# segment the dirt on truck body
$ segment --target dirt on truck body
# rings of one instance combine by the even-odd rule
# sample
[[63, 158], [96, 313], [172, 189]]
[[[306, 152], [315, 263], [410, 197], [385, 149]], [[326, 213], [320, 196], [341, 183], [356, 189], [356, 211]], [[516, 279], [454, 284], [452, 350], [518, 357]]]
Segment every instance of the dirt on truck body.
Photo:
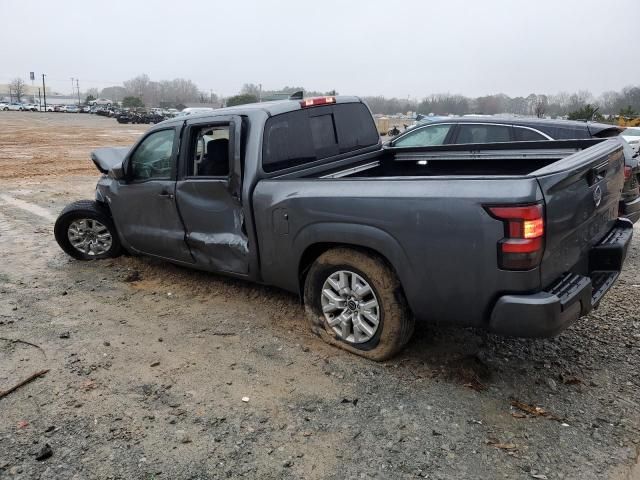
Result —
[[[384, 478], [630, 479], [637, 459], [640, 422], [637, 370], [640, 359], [639, 240], [634, 237], [622, 275], [597, 308], [552, 339], [513, 339], [470, 329], [418, 326], [413, 339], [395, 359], [377, 364], [330, 347], [309, 332], [296, 294], [188, 269], [146, 257], [123, 256], [100, 262], [79, 262], [69, 258], [51, 241], [54, 219], [66, 204], [78, 198], [91, 198], [99, 173], [88, 156], [93, 149], [115, 144], [128, 145], [137, 137], [111, 119], [89, 116], [0, 112], [0, 304], [0, 391], [6, 391], [33, 374], [48, 369], [47, 373], [0, 399], [0, 478], [39, 479]], [[45, 152], [56, 167], [28, 167]], [[84, 133], [69, 146], [64, 135], [81, 128]]]

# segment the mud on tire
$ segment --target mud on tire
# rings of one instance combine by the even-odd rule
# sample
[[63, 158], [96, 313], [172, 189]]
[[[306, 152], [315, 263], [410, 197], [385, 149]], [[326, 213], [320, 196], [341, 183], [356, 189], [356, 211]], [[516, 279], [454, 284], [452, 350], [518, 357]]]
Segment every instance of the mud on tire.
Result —
[[[54, 234], [57, 242], [62, 249], [69, 255], [80, 260], [90, 260], [114, 257], [120, 255], [122, 249], [115, 226], [108, 211], [96, 201], [88, 200], [82, 200], [73, 203], [64, 208], [55, 223], [54, 230]], [[98, 225], [93, 222], [98, 222], [106, 229], [100, 229], [100, 235], [104, 235], [105, 230], [110, 234], [110, 244], [109, 248], [99, 253], [87, 253], [82, 251], [71, 243], [69, 231], [71, 227], [76, 221], [88, 220], [90, 225]]]
[[[326, 251], [315, 260], [305, 277], [304, 292], [305, 309], [312, 331], [328, 343], [361, 356], [377, 361], [382, 361], [390, 358], [399, 352], [411, 338], [414, 328], [414, 319], [407, 305], [398, 277], [386, 261], [377, 255], [358, 249], [342, 247]], [[353, 272], [367, 283], [372, 289], [379, 306], [377, 310], [379, 314], [377, 329], [369, 340], [362, 342], [346, 341], [329, 324], [322, 307], [323, 286], [330, 276], [341, 271]]]

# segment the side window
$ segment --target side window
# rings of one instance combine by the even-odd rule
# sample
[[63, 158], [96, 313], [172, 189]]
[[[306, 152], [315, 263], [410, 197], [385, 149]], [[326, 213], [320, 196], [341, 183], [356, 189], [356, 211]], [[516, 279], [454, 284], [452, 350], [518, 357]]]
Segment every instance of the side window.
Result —
[[206, 177], [227, 177], [229, 174], [229, 139], [230, 125], [222, 125], [208, 126], [191, 129], [190, 160], [187, 167], [187, 176]]
[[152, 179], [170, 179], [171, 177], [173, 162], [173, 149], [175, 134], [173, 129], [155, 132], [147, 136], [132, 155], [130, 164], [132, 180], [137, 181], [142, 181]]
[[459, 144], [487, 143], [510, 142], [510, 127], [502, 125], [480, 124], [460, 124], [459, 127], [456, 143]]
[[447, 135], [452, 126], [451, 124], [437, 124], [418, 128], [412, 132], [408, 133], [393, 143], [394, 146], [403, 147], [428, 146], [443, 145]]
[[514, 128], [515, 141], [536, 141], [547, 140], [549, 139], [540, 133], [530, 129], [516, 126]]

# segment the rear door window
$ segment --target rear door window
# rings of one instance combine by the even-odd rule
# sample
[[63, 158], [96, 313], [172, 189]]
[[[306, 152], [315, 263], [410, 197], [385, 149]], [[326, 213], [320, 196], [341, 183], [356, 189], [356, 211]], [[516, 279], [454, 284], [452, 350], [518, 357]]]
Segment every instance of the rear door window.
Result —
[[457, 144], [492, 143], [507, 142], [511, 141], [511, 127], [507, 125], [475, 124], [460, 124], [458, 128], [457, 140], [456, 141]]
[[537, 141], [548, 140], [548, 138], [542, 134], [531, 129], [522, 127], [514, 126], [514, 133], [515, 141]]
[[439, 145], [443, 145], [448, 134], [453, 125], [449, 124], [437, 124], [419, 128], [405, 135], [393, 142], [393, 146], [402, 147], [434, 146]]

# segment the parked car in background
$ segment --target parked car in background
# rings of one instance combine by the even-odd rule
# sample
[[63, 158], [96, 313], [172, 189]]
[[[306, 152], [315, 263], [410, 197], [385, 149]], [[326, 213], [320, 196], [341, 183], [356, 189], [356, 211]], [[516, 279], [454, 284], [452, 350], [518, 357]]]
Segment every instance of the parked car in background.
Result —
[[100, 107], [105, 107], [109, 108], [112, 106], [114, 102], [109, 99], [99, 98], [97, 99], [90, 102], [89, 101], [90, 105]]
[[402, 147], [417, 146], [430, 146], [452, 144], [477, 144], [502, 142], [600, 138], [618, 136], [624, 129], [613, 125], [591, 122], [585, 122], [561, 120], [484, 117], [470, 117], [447, 117], [434, 120], [429, 120], [399, 135], [389, 142], [394, 146]]
[[626, 127], [621, 134], [621, 135], [634, 150], [636, 153], [640, 152], [640, 127]]
[[26, 110], [24, 104], [20, 103], [15, 103], [15, 102], [9, 104], [7, 110], [12, 111], [22, 111]]
[[78, 106], [74, 105], [70, 105], [66, 107], [66, 113], [78, 113], [80, 112], [80, 108]]
[[5, 111], [9, 109], [8, 107], [9, 105], [8, 103], [0, 102], [0, 111]]
[[29, 111], [36, 112], [40, 110], [40, 109], [39, 105], [35, 104], [25, 104], [24, 107], [24, 109]]
[[[613, 125], [594, 122], [522, 118], [510, 118], [464, 116], [466, 117], [446, 117], [435, 120], [430, 120], [400, 134], [384, 144], [389, 147], [407, 148], [424, 146], [467, 145], [480, 145], [490, 143], [522, 142], [560, 140], [572, 140], [613, 137], [620, 135], [624, 128]], [[640, 219], [640, 168], [639, 159], [632, 149], [625, 148], [625, 180], [620, 213], [635, 222]]]

